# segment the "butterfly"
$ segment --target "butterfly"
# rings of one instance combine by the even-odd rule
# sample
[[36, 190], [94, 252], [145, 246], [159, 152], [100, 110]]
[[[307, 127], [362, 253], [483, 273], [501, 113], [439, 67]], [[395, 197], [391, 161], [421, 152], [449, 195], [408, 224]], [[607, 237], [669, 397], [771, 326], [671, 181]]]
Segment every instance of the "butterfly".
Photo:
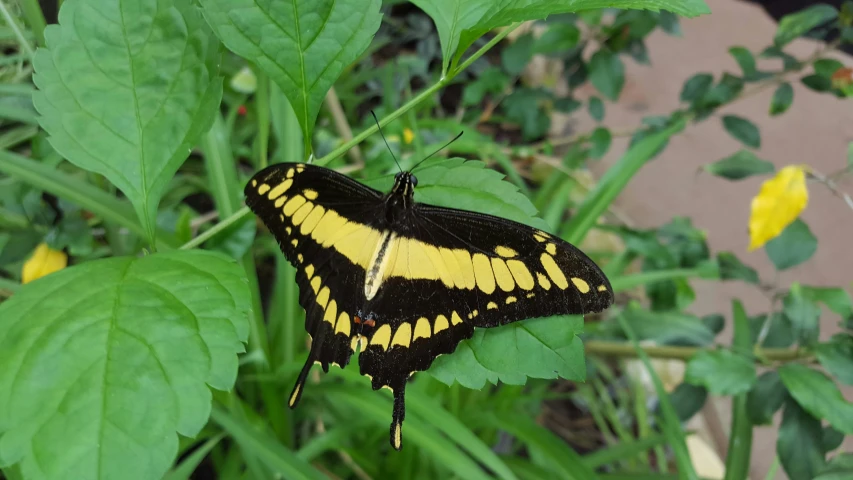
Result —
[[332, 364], [345, 368], [354, 352], [359, 351], [360, 373], [370, 378], [373, 389], [390, 388], [394, 399], [389, 440], [396, 451], [402, 448], [402, 425], [405, 415], [405, 390], [408, 379], [416, 372], [427, 370], [438, 355], [453, 353], [459, 342], [472, 336], [475, 328], [494, 327], [529, 318], [599, 312], [611, 306], [614, 296], [610, 283], [600, 268], [576, 247], [544, 231], [500, 217], [416, 202], [413, 197], [419, 180], [409, 170], [397, 173], [389, 193], [382, 193], [333, 170], [304, 163], [278, 163], [257, 172], [245, 186], [246, 203], [273, 234], [288, 261], [296, 268], [300, 304], [306, 311], [305, 327], [313, 342], [289, 399], [291, 409], [299, 403], [310, 368], [318, 362], [326, 373]]

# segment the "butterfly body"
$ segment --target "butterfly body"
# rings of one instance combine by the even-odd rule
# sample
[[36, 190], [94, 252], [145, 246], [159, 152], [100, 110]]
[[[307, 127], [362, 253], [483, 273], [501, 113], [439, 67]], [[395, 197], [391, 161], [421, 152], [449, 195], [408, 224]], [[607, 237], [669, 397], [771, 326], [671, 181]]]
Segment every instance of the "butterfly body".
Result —
[[312, 338], [312, 347], [289, 401], [291, 408], [298, 402], [308, 371], [316, 360], [326, 372], [332, 363], [345, 368], [355, 350], [360, 350], [360, 373], [370, 377], [374, 389], [389, 387], [395, 396], [390, 444], [401, 449], [405, 383], [414, 372], [427, 370], [437, 356], [454, 352], [459, 342], [472, 336], [475, 328], [493, 327], [528, 318], [597, 312], [606, 309], [614, 299], [608, 280], [595, 263], [575, 247], [543, 231], [499, 217], [416, 202], [413, 196], [418, 179], [408, 171], [397, 174], [393, 188], [386, 195], [332, 170], [311, 165], [282, 163], [270, 166], [255, 175], [246, 186], [247, 204], [275, 235], [286, 258], [296, 267], [301, 306], [306, 310], [306, 329]]

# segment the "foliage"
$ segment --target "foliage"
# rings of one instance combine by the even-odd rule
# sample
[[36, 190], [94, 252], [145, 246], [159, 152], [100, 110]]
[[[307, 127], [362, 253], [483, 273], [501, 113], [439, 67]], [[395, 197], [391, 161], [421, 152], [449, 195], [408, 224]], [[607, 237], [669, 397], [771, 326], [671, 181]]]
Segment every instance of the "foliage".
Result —
[[[779, 410], [778, 461], [792, 480], [846, 478], [852, 468], [849, 454], [827, 458], [853, 430], [853, 408], [835, 384], [853, 385], [853, 302], [844, 288], [779, 283], [761, 276], [731, 252], [712, 252], [704, 232], [685, 217], [647, 230], [601, 222], [631, 179], [681, 132], [713, 117], [742, 147], [701, 170], [731, 182], [767, 176], [752, 205], [750, 248], [762, 248], [779, 272], [808, 262], [819, 244], [801, 214], [812, 188], [826, 188], [853, 206], [834, 183], [853, 166], [852, 153], [838, 172], [825, 175], [806, 165], [775, 167], [752, 151], [772, 141], [752, 120], [726, 112], [727, 106], [769, 87], [773, 92], [767, 115], [790, 115], [795, 80], [818, 93], [844, 98], [853, 95], [853, 71], [827, 56], [834, 47], [853, 40], [853, 9], [818, 5], [783, 18], [770, 46], [760, 52], [731, 46], [739, 73], [694, 73], [682, 85], [677, 111], [648, 118], [630, 133], [611, 131], [606, 124], [607, 102], [618, 102], [625, 85], [625, 62], [649, 63], [644, 39], [657, 30], [679, 37], [679, 18], [709, 13], [703, 0], [462, 0], [269, 2], [161, 0], [154, 2], [65, 0], [56, 25], [47, 26], [37, 1], [23, 0], [15, 7], [2, 6], [6, 21], [0, 92], [0, 319], [0, 467], [5, 478], [190, 478], [191, 474], [255, 478], [591, 478], [623, 475], [635, 478], [697, 478], [682, 424], [699, 411], [710, 396], [730, 396], [733, 411], [725, 478], [744, 478], [749, 468], [754, 427], [770, 424]], [[392, 401], [386, 392], [371, 392], [353, 367], [313, 378], [299, 410], [285, 410], [285, 397], [306, 353], [303, 318], [292, 268], [242, 205], [242, 186], [255, 171], [273, 162], [312, 160], [387, 191], [398, 161], [408, 169], [462, 131], [467, 134], [447, 148], [450, 159], [432, 158], [418, 168], [417, 200], [500, 215], [552, 232], [588, 251], [605, 270], [623, 300], [599, 318], [553, 317], [482, 330], [410, 383], [404, 452], [387, 452], [387, 423]], [[725, 315], [690, 315], [694, 280], [741, 282], [768, 294], [768, 309], [750, 317], [739, 300], [732, 303], [733, 344], [722, 346]], [[577, 174], [587, 163], [608, 156], [618, 136], [630, 136], [630, 144], [595, 185], [579, 196]], [[548, 138], [553, 113], [591, 116], [596, 128], [567, 139]], [[564, 88], [531, 82], [525, 75], [535, 57], [562, 66]], [[797, 36], [837, 33], [837, 38], [806, 59], [785, 50]], [[662, 358], [687, 362], [683, 382], [668, 386], [652, 365]], [[841, 319], [842, 331], [824, 342], [819, 334], [824, 308]], [[618, 238], [622, 246], [606, 252], [584, 243], [592, 232]], [[594, 424], [593, 435], [567, 434], [566, 422]], [[369, 110], [376, 110], [390, 149], [378, 135]], [[778, 70], [764, 70], [759, 58], [780, 60]], [[588, 84], [596, 94], [579, 93]]]

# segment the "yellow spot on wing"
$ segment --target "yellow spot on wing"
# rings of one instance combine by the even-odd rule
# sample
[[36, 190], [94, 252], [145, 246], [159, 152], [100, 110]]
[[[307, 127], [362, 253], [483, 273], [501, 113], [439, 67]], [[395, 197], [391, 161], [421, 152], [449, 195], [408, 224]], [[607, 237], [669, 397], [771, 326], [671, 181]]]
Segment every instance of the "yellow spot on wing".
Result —
[[472, 315], [473, 317], [477, 317], [479, 312], [478, 311], [477, 309], [476, 309], [472, 311]]
[[401, 448], [401, 426], [400, 422], [395, 424], [394, 433], [394, 445], [393, 445], [396, 450], [400, 450]]
[[513, 296], [508, 296], [506, 300], [506, 304], [510, 304], [516, 302], [517, 300], [517, 298]]
[[606, 286], [602, 284], [597, 287], [597, 290], [600, 292], [605, 292], [607, 291], [607, 287]]
[[292, 223], [296, 226], [300, 225], [307, 217], [309, 213], [313, 210], [314, 206], [313, 202], [306, 202], [303, 206], [299, 208], [292, 218]]
[[410, 323], [404, 321], [398, 328], [393, 337], [391, 342], [391, 346], [399, 345], [405, 347], [409, 347], [411, 342], [412, 334], [412, 328]]
[[543, 289], [548, 290], [550, 289], [551, 285], [551, 283], [546, 276], [539, 272], [537, 272], [537, 277], [539, 284]]
[[307, 198], [311, 200], [315, 200], [318, 196], [318, 192], [312, 189], [306, 189], [301, 193]]
[[431, 265], [435, 270], [439, 278], [446, 287], [450, 288], [454, 288], [454, 278], [450, 271], [437, 247], [430, 245], [423, 244], [426, 253]]
[[277, 208], [281, 208], [287, 200], [289, 198], [285, 195], [278, 197], [275, 201], [274, 206]]
[[514, 281], [505, 261], [499, 258], [492, 258], [491, 261], [494, 275], [498, 285], [502, 290], [507, 292], [512, 291], [515, 287]]
[[289, 406], [292, 407], [294, 406], [297, 399], [299, 395], [299, 393], [302, 387], [302, 383], [298, 384], [297, 384], [289, 400]]
[[540, 233], [542, 232], [536, 232], [538, 233], [534, 233], [534, 237], [537, 241], [541, 242], [545, 242], [547, 241], [547, 237], [542, 234]]
[[272, 200], [276, 199], [285, 193], [291, 186], [293, 182], [292, 180], [288, 179], [279, 184], [270, 190], [268, 197], [271, 201]]
[[306, 199], [300, 195], [296, 195], [290, 199], [284, 207], [283, 212], [286, 216], [290, 216], [294, 214], [298, 209], [300, 207], [305, 203]]
[[556, 245], [553, 243], [548, 243], [546, 246], [546, 251], [550, 254], [552, 255], [556, 255]]
[[506, 263], [515, 281], [519, 287], [525, 290], [531, 290], [535, 286], [533, 278], [529, 270], [525, 264], [518, 260], [508, 260]]
[[363, 225], [353, 223], [355, 228], [349, 229], [345, 235], [334, 241], [334, 248], [339, 252], [350, 260], [353, 264], [358, 265], [365, 269], [369, 267], [371, 256], [381, 235], [379, 231]]
[[516, 256], [519, 254], [511, 248], [504, 246], [497, 246], [494, 250], [499, 256], [507, 258], [511, 258]]
[[553, 282], [561, 289], [566, 289], [568, 286], [568, 282], [565, 276], [556, 263], [553, 257], [547, 253], [543, 253], [540, 257], [540, 260], [546, 272]]
[[310, 284], [315, 294], [318, 294], [321, 284], [321, 279], [319, 276], [315, 277], [311, 280]]
[[251, 182], [253, 187], [256, 187], [257, 185], [257, 180], [253, 179]]
[[315, 270], [313, 264], [311, 264], [305, 267], [305, 273], [307, 278], [310, 279], [313, 275]]
[[339, 333], [348, 336], [350, 335], [350, 319], [349, 315], [345, 312], [341, 312], [337, 322], [335, 326], [335, 333], [337, 334]]
[[370, 345], [377, 345], [381, 346], [384, 350], [388, 350], [391, 338], [391, 328], [389, 324], [384, 324], [379, 327], [375, 332], [372, 337], [370, 341]]
[[[368, 343], [366, 337], [359, 335], [351, 338], [351, 350], [355, 352], [356, 350], [363, 351], [366, 349]], [[371, 379], [373, 378], [368, 375], [364, 375]]]
[[473, 254], [473, 266], [477, 285], [481, 291], [487, 294], [491, 294], [495, 289], [495, 280], [489, 259], [488, 257], [481, 253]]
[[328, 210], [318, 224], [311, 233], [311, 237], [317, 242], [326, 247], [325, 243], [328, 238], [341, 229], [345, 223], [347, 223], [346, 219], [337, 214], [334, 210]]
[[[314, 207], [314, 208], [305, 219], [300, 228], [300, 230], [303, 235], [307, 235], [311, 233], [316, 227], [319, 222], [323, 217], [325, 213], [325, 208], [318, 205]], [[295, 223], [295, 216], [294, 221]]]
[[328, 302], [329, 301], [330, 291], [328, 287], [323, 287], [317, 297], [316, 301], [321, 307], [325, 309]]
[[422, 317], [417, 320], [414, 331], [413, 340], [417, 340], [419, 338], [430, 338], [431, 334], [431, 330], [429, 322], [427, 318]]
[[328, 322], [334, 326], [337, 318], [337, 305], [335, 299], [331, 300], [326, 308], [323, 320]]
[[257, 192], [261, 195], [263, 195], [268, 192], [271, 188], [268, 184], [263, 184], [259, 186]]
[[452, 325], [456, 325], [462, 323], [463, 321], [456, 311], [453, 311], [451, 315], [451, 321]]
[[445, 248], [438, 248], [439, 253], [443, 262], [451, 276], [455, 288], [466, 288], [465, 278], [456, 257], [451, 249]]
[[469, 289], [474, 289], [476, 286], [476, 281], [474, 268], [471, 256], [468, 251], [461, 249], [454, 249], [453, 253], [456, 258], [459, 268], [464, 280], [465, 288]]
[[447, 318], [443, 315], [437, 315], [434, 325], [434, 333], [436, 334], [443, 330], [449, 329], [449, 323]]
[[587, 282], [580, 278], [574, 277], [571, 278], [572, 283], [576, 286], [581, 293], [587, 293], [591, 290]]
[[498, 307], [496, 303], [494, 302], [489, 302], [487, 305], [487, 309], [497, 309]]
[[294, 169], [292, 168], [288, 169], [288, 170], [286, 174], [286, 177], [289, 179], [293, 177], [294, 173]]

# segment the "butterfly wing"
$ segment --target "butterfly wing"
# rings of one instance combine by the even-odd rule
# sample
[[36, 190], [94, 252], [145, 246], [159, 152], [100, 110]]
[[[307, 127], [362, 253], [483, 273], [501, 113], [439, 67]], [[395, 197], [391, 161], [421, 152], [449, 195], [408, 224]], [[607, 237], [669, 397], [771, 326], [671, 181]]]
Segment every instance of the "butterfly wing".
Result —
[[312, 339], [311, 350], [290, 397], [289, 404], [292, 408], [298, 403], [307, 374], [316, 360], [326, 372], [332, 363], [345, 368], [353, 352], [354, 319], [363, 301], [364, 268], [351, 262], [348, 258], [368, 258], [377, 239], [371, 238], [371, 230], [362, 227], [375, 221], [382, 207], [382, 194], [330, 169], [305, 164], [279, 163], [258, 172], [245, 187], [246, 203], [275, 236], [284, 255], [297, 270], [296, 280], [300, 290], [299, 302], [306, 312], [306, 329]]
[[395, 236], [389, 246], [384, 280], [376, 296], [367, 303], [366, 310], [376, 316], [376, 326], [369, 335], [368, 347], [361, 353], [359, 361], [361, 373], [371, 377], [373, 389], [388, 387], [394, 392], [394, 416], [391, 427], [391, 443], [396, 449], [401, 447], [401, 425], [405, 415], [404, 396], [406, 382], [413, 372], [427, 370], [437, 356], [453, 352], [460, 341], [471, 337], [475, 327], [494, 327], [524, 319], [563, 314], [582, 314], [602, 311], [613, 303], [613, 292], [609, 281], [597, 265], [577, 248], [559, 238], [529, 226], [494, 216], [421, 204], [416, 204], [409, 217], [394, 226]]

